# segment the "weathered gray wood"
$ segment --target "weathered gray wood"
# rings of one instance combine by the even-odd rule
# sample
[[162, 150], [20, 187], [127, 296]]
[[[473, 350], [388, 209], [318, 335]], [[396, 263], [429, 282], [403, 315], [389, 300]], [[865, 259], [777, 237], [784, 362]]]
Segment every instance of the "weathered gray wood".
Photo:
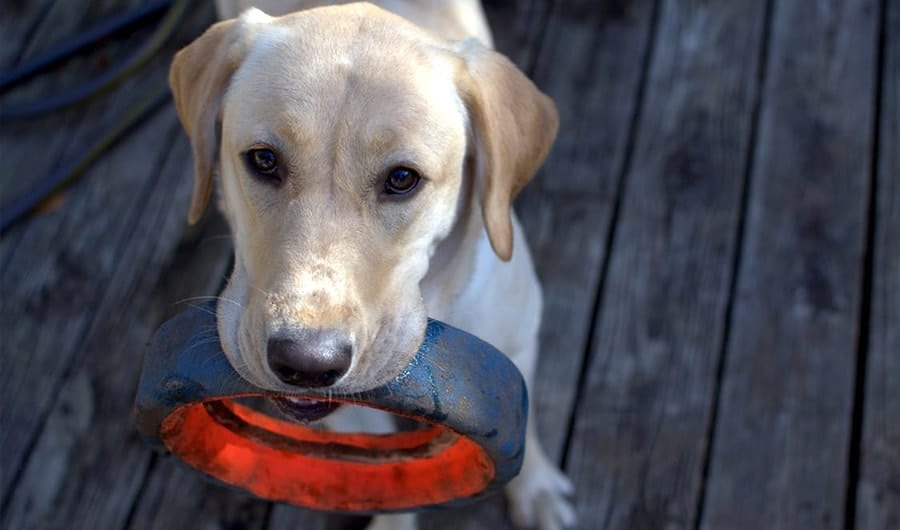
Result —
[[[120, 254], [141, 215], [146, 198], [143, 194], [152, 189], [178, 126], [173, 112], [151, 121], [122, 147], [100, 162], [49, 211], [33, 217], [0, 239], [0, 266], [4, 295], [0, 304], [0, 321], [4, 361], [0, 367], [0, 398], [6, 405], [0, 413], [0, 425], [16, 425], [15, 429], [0, 429], [0, 448], [9, 462], [0, 469], [0, 499], [8, 499], [11, 482], [22, 467], [66, 374], [77, 361], [83, 338], [95, 319], [113, 272], [128, 259]], [[35, 120], [4, 124], [0, 141], [6, 158], [1, 172], [4, 191], [9, 183], [43, 178], [60, 160], [67, 160], [118, 119], [129, 105], [154, 82], [164, 78], [168, 57], [165, 52], [118, 89], [77, 108]], [[83, 76], [72, 74], [65, 78], [71, 83]]]
[[[61, 222], [51, 216], [36, 218], [26, 228], [40, 244], [19, 251], [10, 266], [16, 274], [3, 277], [12, 295], [3, 310], [19, 311], [18, 325], [11, 332], [11, 366], [4, 370], [4, 390], [11, 394], [5, 402], [14, 404], [7, 424], [38, 428], [45, 416], [41, 408], [31, 409], [28, 403], [41, 404], [59, 395], [34, 447], [21, 448], [28, 440], [14, 439], [3, 445], [16, 455], [29, 450], [25, 469], [4, 516], [4, 527], [21, 528], [48, 526], [57, 514], [69, 515], [67, 510], [60, 510], [59, 494], [64, 484], [73, 478], [70, 466], [77, 467], [91, 457], [78, 451], [80, 441], [98, 441], [103, 434], [100, 424], [111, 419], [103, 416], [105, 406], [96, 386], [108, 382], [98, 378], [105, 374], [111, 384], [122, 384], [118, 373], [85, 373], [81, 364], [63, 381], [67, 363], [79, 360], [84, 333], [96, 320], [95, 310], [103, 305], [103, 286], [111, 282], [124, 245], [134, 228], [132, 223], [122, 219], [122, 212], [140, 209], [139, 202], [145, 200], [135, 190], [149, 191], [155, 165], [145, 160], [144, 171], [134, 171], [134, 153], [127, 149], [116, 153], [95, 169], [96, 174], [132, 172], [133, 177], [120, 183], [132, 189], [122, 189], [97, 179], [77, 191], [65, 209], [69, 222]], [[153, 157], [168, 149], [170, 140], [159, 141], [171, 134], [175, 125], [174, 114], [170, 111], [158, 117], [127, 142], [152, 146]], [[112, 327], [108, 336], [102, 338], [102, 347], [125, 338]], [[138, 481], [131, 489], [140, 486], [141, 465], [128, 470]], [[61, 262], [57, 274], [48, 274], [48, 263]], [[119, 360], [137, 364], [138, 351]], [[70, 505], [78, 505], [80, 492], [76, 490], [68, 500]], [[126, 259], [132, 272], [145, 264]], [[61, 239], [54, 237], [55, 231], [72, 230]], [[134, 349], [138, 344], [121, 344], [117, 347]], [[118, 289], [130, 287], [126, 282], [119, 282]], [[106, 207], [109, 216], [96, 215]], [[114, 366], [118, 365], [114, 357], [106, 359]], [[90, 451], [97, 447], [88, 443], [84, 449]]]
[[775, 2], [771, 42], [751, 187], [746, 239], [739, 270], [702, 525], [709, 529], [834, 529], [843, 527], [856, 351], [860, 312], [862, 267], [873, 126], [877, 10], [874, 0], [814, 2]]
[[645, 55], [649, 46], [654, 1], [632, 1], [616, 9], [599, 9], [594, 2], [565, 3], [553, 13], [534, 78], [556, 100], [561, 122], [559, 137], [544, 168], [518, 201], [517, 209], [529, 239], [544, 293], [544, 311], [541, 333], [541, 350], [536, 387], [531, 399], [537, 410], [539, 432], [549, 455], [557, 461], [562, 457], [578, 379], [592, 325], [592, 313], [617, 196], [621, 193], [620, 176], [626, 163], [626, 153], [642, 78]]
[[[93, 98], [67, 109], [25, 120], [0, 123], [0, 146], [4, 146], [4, 163], [0, 172], [0, 204], [5, 205], [62, 165], [76, 159], [83, 150], [117, 122], [125, 106], [125, 99], [134, 100], [146, 83], [130, 81], [118, 98]], [[140, 0], [104, 0], [83, 5], [79, 2], [56, 2], [46, 8], [47, 14], [37, 14], [38, 24], [34, 29], [29, 12], [15, 12], [25, 18], [9, 20], [14, 25], [28, 25], [33, 34], [22, 52], [22, 59], [26, 60], [48, 49], [58, 40], [96, 22], [96, 17], [124, 9]], [[105, 58], [125, 56], [130, 49], [128, 42], [115, 42], [107, 45], [90, 57], [74, 57], [47, 75], [41, 76], [2, 96], [3, 105], [17, 101], [33, 101], [79, 85], [102, 70]], [[0, 277], [5, 278], [6, 267], [23, 239], [31, 239], [24, 230], [13, 230], [0, 238]], [[0, 493], [3, 489], [2, 471], [0, 472]], [[33, 8], [37, 8], [37, 2], [28, 2]]]
[[861, 470], [857, 488], [856, 529], [885, 530], [900, 528], [900, 414], [900, 302], [900, 0], [887, 0], [887, 9], [882, 26], [886, 32], [882, 66], [881, 111], [876, 189], [877, 209], [870, 319], [863, 436], [861, 446]]
[[[270, 530], [293, 530], [297, 529], [310, 530], [364, 530], [372, 518], [366, 516], [338, 514], [327, 514], [293, 506], [283, 505], [274, 505], [268, 528]], [[429, 526], [423, 524], [420, 528], [432, 530]]]
[[[5, 361], [0, 368], [0, 401], [7, 404], [0, 413], [0, 423], [17, 427], [0, 430], [0, 448], [12, 462], [22, 462], [39, 426], [55, 396], [61, 380], [94, 316], [95, 309], [102, 299], [102, 293], [120, 259], [121, 244], [133, 229], [134, 215], [145, 198], [139, 195], [146, 189], [157, 166], [152, 159], [144, 159], [136, 167], [134, 153], [128, 153], [116, 162], [104, 161], [87, 175], [83, 183], [68, 194], [64, 206], [29, 220], [26, 225], [17, 228], [22, 234], [20, 244], [12, 250], [3, 273], [4, 296], [0, 307]], [[168, 149], [174, 129], [174, 116], [154, 120], [130, 141], [140, 143], [155, 154]], [[4, 466], [0, 486], [0, 491], [5, 495], [15, 466]], [[13, 149], [5, 149], [14, 158], [24, 155]]]
[[[84, 275], [85, 288], [104, 290], [100, 303], [90, 310], [94, 319], [90, 329], [74, 342], [80, 363], [63, 384], [61, 394], [36, 443], [3, 520], [3, 527], [25, 528], [46, 527], [116, 528], [124, 526], [144, 485], [146, 472], [154, 460], [148, 448], [136, 437], [129, 418], [143, 347], [158, 323], [176, 309], [175, 301], [201, 293], [212, 293], [223, 281], [229, 253], [228, 237], [197, 241], [190, 238], [228, 233], [221, 222], [182, 240], [181, 244], [199, 247], [188, 252], [192, 258], [170, 263], [182, 230], [191, 178], [190, 151], [170, 108], [163, 117], [164, 128], [149, 126], [140, 132], [146, 135], [122, 145], [97, 171], [107, 177], [133, 174], [131, 188], [118, 192], [132, 202], [123, 202], [113, 188], [105, 193], [104, 209], [92, 208], [107, 230], [121, 223], [128, 230], [110, 250], [119, 252], [118, 261], [105, 270], [88, 270]], [[134, 512], [142, 517], [136, 526], [176, 521], [167, 528], [184, 527], [176, 522], [219, 523], [239, 522], [247, 527], [262, 526], [268, 507], [264, 501], [237, 498], [233, 491], [207, 485], [199, 475], [191, 473], [176, 489], [160, 488], [153, 477], [174, 478], [163, 474], [166, 465], [154, 466], [150, 483]], [[153, 70], [161, 78], [167, 61], [163, 57]], [[62, 211], [80, 209], [76, 196]], [[159, 502], [159, 514], [145, 508], [148, 502]], [[138, 212], [121, 219], [130, 208]], [[158, 281], [164, 266], [170, 271]], [[217, 511], [216, 506], [229, 506], [228, 510]], [[186, 496], [173, 499], [173, 491]], [[86, 188], [94, 183], [88, 174]], [[92, 243], [101, 249], [106, 241]], [[110, 335], [118, 342], [110, 347]], [[95, 185], [102, 191], [110, 185]], [[43, 217], [31, 223], [47, 222]], [[79, 287], [72, 294], [83, 294]]]
[[748, 159], [754, 102], [758, 92], [756, 80], [764, 27], [765, 3], [749, 0], [729, 2], [663, 1], [632, 163], [624, 184], [626, 190], [616, 230], [585, 383], [578, 401], [567, 469], [576, 483], [579, 529], [692, 528], [702, 479], [706, 436], [714, 402], [714, 388], [738, 229], [744, 173]]
[[495, 48], [506, 55], [521, 68], [528, 72], [532, 66], [539, 50], [541, 34], [547, 23], [547, 18], [553, 4], [564, 0], [503, 0], [496, 2], [482, 2], [491, 29]]
[[[592, 324], [592, 312], [605, 252], [605, 246], [626, 151], [650, 31], [653, 1], [636, 1], [625, 4], [622, 11], [599, 10], [594, 2], [562, 2], [553, 7], [534, 73], [535, 82], [556, 101], [561, 116], [560, 136], [545, 166], [517, 203], [517, 211], [524, 224], [544, 291], [544, 317], [541, 333], [541, 353], [536, 384], [531, 395], [531, 406], [537, 410], [539, 434], [550, 457], [558, 461], [562, 455], [585, 349]], [[501, 496], [468, 509], [422, 515], [423, 528], [511, 528]]]
[[[268, 508], [268, 503], [220, 485], [213, 485], [198, 477], [197, 472], [171, 458], [165, 458], [158, 461], [152, 472], [153, 476], [145, 489], [141, 490], [138, 507], [128, 529], [146, 529], [151, 530], [238, 528], [244, 530], [254, 530], [263, 528]], [[308, 527], [295, 527], [304, 530]]]
[[[105, 0], [87, 3], [55, 1], [39, 6], [40, 2], [26, 2], [28, 9], [14, 9], [3, 18], [12, 27], [10, 36], [31, 29], [30, 33], [23, 35], [20, 44], [7, 46], [4, 32], [4, 54], [21, 54], [20, 63], [39, 56], [70, 36], [90, 26], [104, 16], [129, 8], [129, 4], [139, 4], [141, 0]], [[87, 127], [103, 130], [106, 117], [101, 111], [96, 119], [84, 120], [84, 116], [89, 116], [84, 107], [31, 119], [0, 124], [0, 142], [22, 141], [30, 136], [31, 131], [40, 129], [44, 134], [40, 135], [45, 143], [45, 153], [53, 156], [31, 157], [33, 176], [25, 172], [14, 171], [15, 167], [6, 167], [1, 176], [0, 197], [4, 200], [18, 191], [18, 184], [26, 184], [41, 175], [58, 162], [58, 158], [68, 154], [57, 144], [47, 144], [48, 138], [67, 136], [59, 133], [64, 129], [71, 137], [75, 125], [80, 121], [87, 121]], [[88, 56], [77, 55], [39, 76], [10, 90], [0, 98], [4, 107], [11, 104], [35, 101], [79, 85], [101, 72], [110, 60], [117, 60], [129, 53], [133, 46], [112, 43]], [[64, 140], [56, 140], [64, 145], [72, 145]], [[91, 110], [105, 108], [95, 105]]]
[[[129, 206], [138, 213], [132, 223], [122, 223], [126, 229], [118, 246], [111, 249], [114, 264], [99, 278], [96, 271], [84, 271], [84, 286], [102, 290], [88, 327], [75, 341], [70, 355], [76, 363], [63, 380], [52, 383], [52, 395], [59, 395], [29, 456], [0, 526], [7, 528], [71, 527], [76, 528], [122, 528], [139, 491], [151, 458], [150, 450], [138, 439], [129, 418], [144, 345], [164, 314], [170, 312], [173, 300], [161, 297], [155, 288], [161, 271], [172, 258], [184, 221], [184, 213], [190, 191], [190, 151], [185, 142], [170, 145], [178, 126], [172, 108], [167, 109], [114, 153], [97, 169], [120, 173], [135, 170], [135, 153], [142, 145], [148, 148], [147, 155], [167, 163], [158, 171], [152, 171], [156, 165], [148, 162], [141, 193], [132, 193], [141, 203]], [[179, 279], [221, 282], [227, 260], [227, 239], [219, 252], [218, 269], [206, 265], [191, 275], [178, 270]], [[95, 209], [107, 232], [128, 206], [110, 198], [105, 214]], [[65, 296], [82, 297], [80, 286], [73, 286]], [[196, 286], [180, 286], [183, 293]], [[33, 334], [41, 334], [41, 329], [31, 328]], [[82, 235], [81, 244], [91, 243]], [[34, 379], [36, 374], [26, 373], [26, 377]]]

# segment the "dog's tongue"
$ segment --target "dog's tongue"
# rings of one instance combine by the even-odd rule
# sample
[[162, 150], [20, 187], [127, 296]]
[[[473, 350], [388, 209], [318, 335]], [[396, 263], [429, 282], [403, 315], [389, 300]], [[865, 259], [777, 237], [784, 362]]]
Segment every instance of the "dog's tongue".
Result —
[[272, 397], [271, 400], [279, 409], [283, 414], [296, 421], [305, 422], [315, 421], [323, 418], [336, 410], [341, 404], [337, 402], [323, 401], [290, 397]]

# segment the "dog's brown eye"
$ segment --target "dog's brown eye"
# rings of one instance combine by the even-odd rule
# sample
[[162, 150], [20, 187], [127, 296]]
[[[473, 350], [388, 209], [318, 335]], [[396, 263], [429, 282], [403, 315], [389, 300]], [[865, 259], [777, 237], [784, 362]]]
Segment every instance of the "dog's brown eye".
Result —
[[390, 195], [404, 195], [416, 188], [421, 178], [419, 174], [414, 170], [404, 167], [397, 167], [390, 171], [385, 181], [385, 192]]
[[271, 149], [252, 149], [246, 152], [246, 160], [250, 169], [262, 176], [278, 178], [278, 167], [276, 155]]

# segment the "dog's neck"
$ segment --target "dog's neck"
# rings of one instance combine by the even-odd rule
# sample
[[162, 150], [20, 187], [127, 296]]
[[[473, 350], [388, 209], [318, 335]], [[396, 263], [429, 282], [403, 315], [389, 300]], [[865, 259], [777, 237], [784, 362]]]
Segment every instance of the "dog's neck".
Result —
[[454, 305], [460, 298], [461, 293], [470, 285], [481, 254], [484, 253], [484, 244], [487, 239], [480, 206], [475, 192], [474, 177], [470, 171], [466, 171], [458, 200], [455, 222], [449, 234], [437, 244], [430, 260], [428, 272], [420, 285], [428, 317], [451, 321]]

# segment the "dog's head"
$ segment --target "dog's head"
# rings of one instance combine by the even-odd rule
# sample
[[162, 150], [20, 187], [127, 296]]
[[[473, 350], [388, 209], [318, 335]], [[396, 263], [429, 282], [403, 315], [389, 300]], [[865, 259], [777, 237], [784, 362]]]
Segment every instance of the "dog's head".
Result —
[[309, 10], [274, 19], [256, 10], [217, 24], [176, 55], [169, 75], [179, 116], [192, 142], [196, 174], [189, 220], [198, 220], [211, 194], [214, 173], [220, 174], [222, 206], [233, 232], [236, 267], [217, 307], [218, 326], [223, 349], [238, 373], [257, 386], [282, 391], [325, 386], [341, 393], [370, 389], [394, 377], [415, 356], [427, 321], [419, 286], [435, 248], [450, 232], [467, 194], [460, 193], [469, 174], [492, 246], [500, 258], [508, 260], [512, 251], [510, 201], [543, 161], [556, 134], [557, 116], [553, 103], [504, 57], [472, 41], [448, 44], [398, 17], [365, 3]]

